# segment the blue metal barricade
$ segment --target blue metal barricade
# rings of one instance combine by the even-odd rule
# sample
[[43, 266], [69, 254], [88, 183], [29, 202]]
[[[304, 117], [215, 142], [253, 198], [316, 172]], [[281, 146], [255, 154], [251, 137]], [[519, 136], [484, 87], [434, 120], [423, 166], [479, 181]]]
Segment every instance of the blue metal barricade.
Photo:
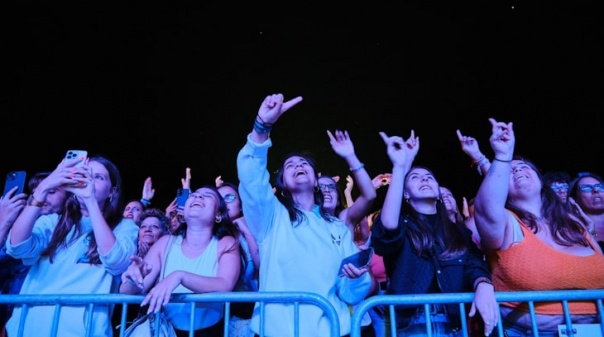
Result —
[[[361, 337], [361, 325], [363, 316], [369, 309], [381, 305], [387, 306], [389, 314], [389, 336], [396, 336], [395, 305], [424, 305], [426, 313], [429, 313], [429, 304], [458, 304], [462, 318], [467, 317], [465, 305], [472, 302], [474, 293], [449, 293], [447, 294], [388, 295], [376, 295], [365, 300], [355, 308], [352, 320], [351, 337]], [[571, 313], [568, 306], [569, 301], [592, 300], [596, 303], [599, 316], [601, 332], [604, 336], [604, 310], [602, 303], [604, 296], [604, 288], [596, 290], [576, 290], [542, 291], [496, 292], [495, 295], [498, 303], [505, 302], [523, 302], [528, 304], [533, 325], [533, 331], [537, 330], [534, 307], [535, 302], [558, 302], [562, 304], [564, 312], [566, 327], [566, 336], [573, 337], [574, 333], [571, 322]], [[432, 337], [432, 332], [430, 326], [430, 315], [426, 314], [426, 337]], [[468, 329], [465, 318], [460, 321], [464, 337], [468, 337]], [[503, 327], [500, 320], [498, 326], [499, 336], [503, 336]]]

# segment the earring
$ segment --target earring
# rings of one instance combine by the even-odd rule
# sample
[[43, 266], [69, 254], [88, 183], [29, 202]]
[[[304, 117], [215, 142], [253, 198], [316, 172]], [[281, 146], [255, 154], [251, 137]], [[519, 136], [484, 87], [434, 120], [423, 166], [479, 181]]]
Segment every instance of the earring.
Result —
[[321, 191], [319, 187], [320, 186], [314, 186], [314, 192], [317, 193]]
[[215, 223], [220, 223], [222, 221], [222, 217], [221, 216], [217, 216], [215, 219]]
[[286, 197], [283, 190], [280, 192], [281, 196], [285, 198]]
[[404, 201], [409, 204], [410, 203], [410, 199], [409, 198], [405, 198]]

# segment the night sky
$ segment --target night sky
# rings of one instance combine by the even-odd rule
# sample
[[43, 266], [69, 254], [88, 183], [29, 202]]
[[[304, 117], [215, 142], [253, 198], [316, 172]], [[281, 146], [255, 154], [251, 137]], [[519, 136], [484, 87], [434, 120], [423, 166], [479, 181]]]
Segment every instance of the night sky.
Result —
[[237, 183], [236, 156], [251, 129], [258, 107], [267, 94], [282, 92], [287, 99], [300, 95], [305, 100], [285, 114], [272, 129], [273, 148], [269, 152], [269, 169], [276, 170], [287, 152], [310, 149], [316, 156], [322, 173], [344, 176], [349, 173], [345, 162], [332, 152], [325, 130], [348, 129], [358, 154], [372, 177], [391, 168], [379, 131], [407, 138], [413, 128], [422, 143], [415, 163], [432, 167], [441, 185], [450, 187], [460, 202], [462, 196], [473, 197], [481, 179], [460, 147], [454, 130], [477, 137], [485, 154], [492, 158], [489, 117], [515, 122], [516, 152], [534, 160], [542, 170], [566, 170], [573, 176], [581, 170], [604, 174], [601, 117], [604, 106], [604, 30], [600, 11], [583, 4], [527, 6], [504, 2], [489, 6], [438, 6], [423, 2], [398, 2], [396, 6], [375, 4], [334, 8], [308, 7], [306, 3], [273, 5], [228, 3], [191, 6], [137, 2], [115, 4], [103, 3], [55, 4], [8, 0], [0, 6], [2, 61], [0, 107], [3, 117], [0, 174], [24, 168], [30, 176], [37, 171], [54, 169], [68, 149], [87, 149], [90, 154], [104, 154], [119, 166], [123, 176], [126, 199], [139, 198], [145, 177], [151, 176], [157, 192], [153, 204], [163, 209], [173, 198], [187, 167], [192, 169], [192, 186], [214, 183], [215, 176]]

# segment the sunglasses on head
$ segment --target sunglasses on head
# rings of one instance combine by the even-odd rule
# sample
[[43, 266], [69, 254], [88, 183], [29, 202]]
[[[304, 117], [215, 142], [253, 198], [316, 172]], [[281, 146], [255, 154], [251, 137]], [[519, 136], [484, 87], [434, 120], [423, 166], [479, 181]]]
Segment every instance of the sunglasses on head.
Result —
[[234, 194], [230, 193], [225, 195], [224, 194], [223, 198], [226, 203], [229, 203], [235, 200], [236, 198], [236, 196]]
[[596, 190], [599, 192], [604, 192], [604, 184], [600, 183], [596, 184], [581, 184], [578, 186], [580, 190], [580, 191], [588, 193], [593, 191]]

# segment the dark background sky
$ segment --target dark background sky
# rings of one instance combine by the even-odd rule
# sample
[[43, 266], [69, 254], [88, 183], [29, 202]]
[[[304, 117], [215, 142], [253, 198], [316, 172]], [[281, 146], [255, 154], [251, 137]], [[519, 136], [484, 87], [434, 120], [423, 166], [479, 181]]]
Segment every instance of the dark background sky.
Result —
[[413, 128], [422, 141], [416, 163], [431, 166], [441, 184], [451, 187], [457, 198], [473, 196], [481, 180], [462, 151], [454, 131], [458, 128], [479, 140], [484, 153], [491, 158], [489, 117], [515, 123], [517, 153], [534, 159], [543, 170], [592, 171], [604, 174], [601, 116], [604, 106], [604, 31], [601, 11], [581, 3], [527, 7], [504, 1], [490, 6], [433, 5], [428, 2], [399, 2], [395, 5], [368, 4], [342, 7], [310, 7], [305, 3], [270, 5], [258, 3], [243, 5], [227, 2], [190, 7], [174, 3], [156, 4], [142, 2], [55, 4], [8, 0], [0, 6], [2, 60], [0, 108], [3, 116], [0, 173], [24, 168], [30, 176], [37, 171], [54, 169], [69, 148], [87, 149], [91, 154], [104, 154], [118, 164], [124, 177], [126, 198], [139, 198], [144, 178], [152, 176], [156, 190], [155, 205], [164, 208], [174, 196], [187, 167], [192, 167], [192, 186], [213, 183], [216, 175], [237, 183], [236, 154], [244, 143], [260, 103], [267, 94], [282, 92], [287, 99], [301, 94], [305, 100], [282, 117], [271, 133], [274, 145], [269, 154], [270, 170], [276, 170], [286, 152], [306, 149], [314, 152], [324, 173], [348, 175], [346, 163], [332, 152], [325, 130], [348, 129], [359, 155], [372, 176], [391, 170], [379, 131], [406, 137]]

